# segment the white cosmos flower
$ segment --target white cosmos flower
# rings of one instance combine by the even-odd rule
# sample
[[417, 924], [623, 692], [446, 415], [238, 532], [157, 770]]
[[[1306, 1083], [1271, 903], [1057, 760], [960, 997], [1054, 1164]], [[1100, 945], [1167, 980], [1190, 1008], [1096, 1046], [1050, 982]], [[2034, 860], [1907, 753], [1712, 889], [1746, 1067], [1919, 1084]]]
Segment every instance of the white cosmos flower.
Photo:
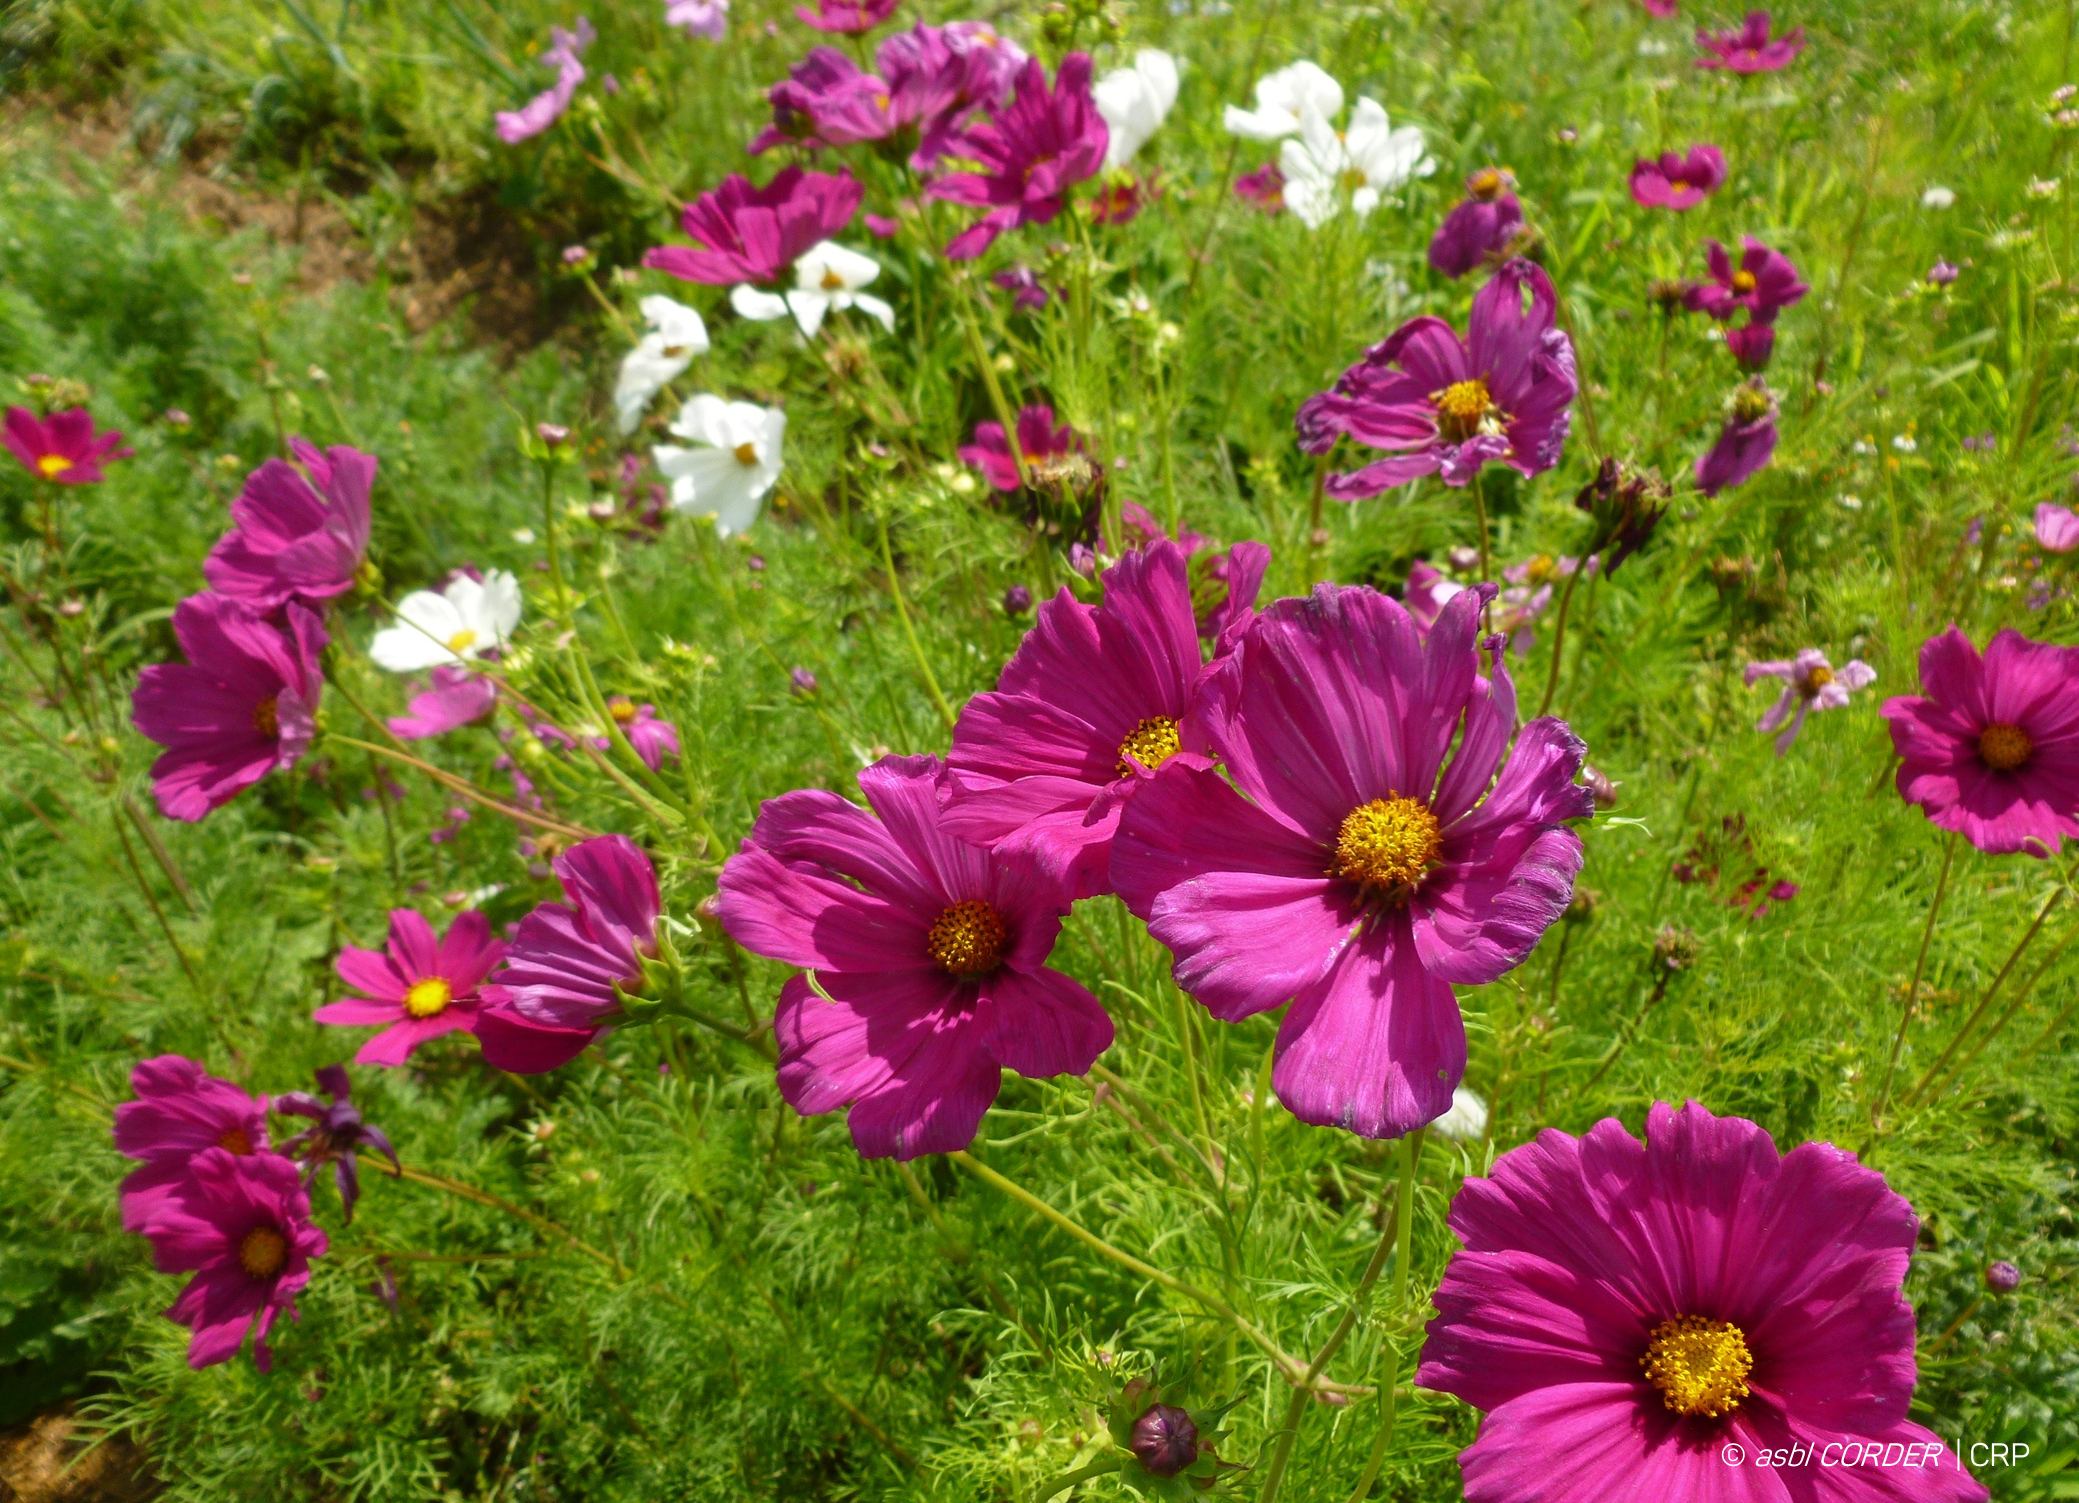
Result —
[[1938, 210], [1942, 210], [1952, 207], [1956, 201], [1956, 195], [1954, 191], [1942, 185], [1933, 185], [1926, 189], [1921, 196], [1922, 207]]
[[1091, 88], [1097, 110], [1108, 125], [1109, 137], [1105, 162], [1107, 168], [1121, 167], [1134, 156], [1161, 125], [1177, 99], [1180, 72], [1175, 57], [1157, 49], [1143, 49], [1137, 52], [1133, 66], [1108, 73]]
[[614, 399], [621, 434], [632, 433], [655, 394], [684, 371], [694, 357], [709, 350], [709, 336], [699, 312], [661, 294], [644, 297], [638, 305], [650, 329], [622, 361]]
[[1472, 1142], [1484, 1138], [1488, 1119], [1488, 1106], [1478, 1094], [1461, 1085], [1454, 1090], [1451, 1108], [1430, 1124], [1431, 1129], [1445, 1137], [1461, 1142]]
[[658, 446], [652, 451], [660, 472], [671, 481], [673, 509], [695, 515], [713, 516], [719, 534], [725, 537], [748, 530], [758, 520], [761, 500], [781, 473], [785, 411], [703, 393], [687, 401], [670, 431], [699, 447]]
[[795, 262], [796, 287], [785, 295], [784, 306], [792, 312], [804, 335], [813, 338], [830, 310], [856, 307], [879, 322], [887, 332], [894, 332], [894, 310], [883, 300], [861, 290], [877, 278], [880, 268], [874, 258], [826, 240], [810, 248]]
[[1342, 86], [1312, 61], [1300, 61], [1261, 78], [1255, 88], [1256, 109], [1252, 111], [1229, 105], [1225, 111], [1225, 126], [1231, 133], [1259, 141], [1273, 141], [1300, 132], [1303, 116], [1308, 109], [1328, 120], [1341, 113], [1344, 97]]
[[488, 650], [504, 647], [522, 616], [522, 596], [516, 577], [508, 571], [492, 570], [481, 581], [459, 574], [442, 592], [414, 591], [396, 605], [397, 624], [378, 632], [370, 645], [371, 658], [381, 667], [394, 672], [410, 672], [477, 659]]
[[1360, 98], [1352, 111], [1348, 132], [1338, 133], [1325, 116], [1308, 109], [1303, 113], [1300, 138], [1282, 143], [1279, 166], [1285, 178], [1284, 203], [1310, 228], [1318, 228], [1340, 213], [1343, 188], [1350, 189], [1350, 208], [1361, 219], [1373, 212], [1384, 193], [1396, 190], [1415, 177], [1433, 174], [1436, 164], [1426, 153], [1421, 129], [1411, 125], [1392, 130], [1383, 107], [1370, 98]]
[[742, 317], [755, 321], [773, 321], [787, 316], [789, 311], [785, 298], [758, 288], [749, 283], [740, 283], [730, 289], [729, 300], [732, 308]]

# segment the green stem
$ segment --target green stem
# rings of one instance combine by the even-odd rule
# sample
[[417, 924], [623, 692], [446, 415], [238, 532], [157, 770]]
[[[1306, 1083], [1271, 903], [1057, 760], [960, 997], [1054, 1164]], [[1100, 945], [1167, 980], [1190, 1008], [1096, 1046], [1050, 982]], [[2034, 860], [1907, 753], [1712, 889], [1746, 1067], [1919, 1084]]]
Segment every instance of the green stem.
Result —
[[[1381, 1424], [1359, 1480], [1348, 1503], [1360, 1503], [1367, 1497], [1382, 1466], [1395, 1430], [1397, 1393], [1401, 1354], [1398, 1340], [1390, 1335], [1384, 1342], [1385, 1366], [1380, 1379]], [[1420, 1131], [1412, 1137], [1403, 1160], [1396, 1229], [1397, 1253], [1392, 1306], [1397, 1315], [1405, 1302], [1412, 1235], [1411, 1199], [1421, 1136]]]
[[1954, 1035], [1950, 1042], [1913, 1088], [1902, 1097], [1902, 1104], [1910, 1107], [1918, 1102], [1972, 1032], [2012, 971], [2065, 894], [2061, 887], [2054, 890], [1990, 984], [1974, 1009]]
[[502, 1211], [539, 1230], [561, 1238], [574, 1248], [604, 1265], [625, 1281], [631, 1277], [630, 1271], [619, 1259], [588, 1244], [566, 1228], [544, 1216], [470, 1185], [408, 1166], [400, 1165], [397, 1172], [400, 1178]]
[[956, 718], [935, 678], [916, 633], [901, 592], [886, 524], [883, 520], [879, 525], [880, 543], [891, 596], [924, 683], [948, 733], [954, 729]]
[[1585, 555], [1568, 576], [1555, 618], [1551, 660], [1548, 668], [1547, 681], [1537, 714], [1540, 718], [1547, 714], [1555, 696], [1559, 681], [1568, 616], [1574, 591], [1582, 574], [1587, 571]]
[[1901, 1011], [1901, 1020], [1891, 1049], [1883, 1082], [1871, 1113], [1871, 1126], [1873, 1134], [1880, 1129], [1883, 1111], [1888, 1103], [1898, 1063], [1915, 1008], [1936, 921], [1944, 899], [1959, 837], [1952, 830], [1945, 845], [1943, 862], [1927, 916], [1913, 974]]
[[1117, 1472], [1123, 1469], [1125, 1462], [1122, 1458], [1108, 1456], [1100, 1458], [1057, 1478], [1053, 1482], [1043, 1485], [1035, 1495], [1035, 1503], [1048, 1503], [1061, 1493], [1088, 1479]]

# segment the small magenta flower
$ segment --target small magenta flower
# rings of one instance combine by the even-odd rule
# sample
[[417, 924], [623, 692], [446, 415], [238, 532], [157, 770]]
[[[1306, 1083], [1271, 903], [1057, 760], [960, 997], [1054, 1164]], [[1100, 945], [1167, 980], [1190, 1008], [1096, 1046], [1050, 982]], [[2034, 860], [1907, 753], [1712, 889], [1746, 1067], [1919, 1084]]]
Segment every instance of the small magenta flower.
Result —
[[1028, 58], [1017, 79], [1013, 101], [995, 112], [991, 123], [970, 129], [948, 146], [948, 154], [980, 165], [982, 172], [957, 172], [933, 181], [928, 190], [932, 197], [989, 210], [945, 248], [950, 260], [969, 260], [981, 255], [1003, 232], [1023, 225], [1051, 223], [1066, 204], [1068, 189], [1102, 170], [1110, 134], [1091, 93], [1092, 63], [1088, 55], [1078, 52], [1063, 58], [1051, 91], [1040, 61]]
[[1810, 711], [1845, 708], [1852, 694], [1875, 681], [1876, 671], [1860, 659], [1852, 659], [1836, 672], [1819, 648], [1805, 648], [1792, 659], [1748, 663], [1743, 677], [1750, 688], [1765, 677], [1783, 681], [1784, 686], [1778, 700], [1757, 723], [1756, 730], [1765, 733], [1780, 731], [1775, 742], [1778, 756], [1785, 755], [1796, 740]]
[[194, 1273], [165, 1316], [192, 1329], [188, 1365], [200, 1369], [235, 1356], [249, 1330], [254, 1334], [253, 1361], [262, 1373], [272, 1368], [267, 1336], [278, 1314], [296, 1318], [295, 1297], [310, 1281], [310, 1261], [328, 1251], [328, 1238], [311, 1220], [309, 1198], [293, 1162], [270, 1151], [241, 1155], [213, 1146], [195, 1155], [187, 1174], [151, 1212], [140, 1229], [153, 1245], [155, 1267], [162, 1273]]
[[424, 739], [442, 735], [489, 715], [499, 699], [496, 685], [458, 665], [435, 665], [430, 672], [431, 687], [413, 696], [408, 705], [408, 715], [387, 718], [388, 729], [402, 740]]
[[1523, 228], [1523, 217], [1513, 174], [1507, 168], [1487, 167], [1472, 174], [1466, 181], [1467, 198], [1455, 206], [1436, 231], [1427, 251], [1428, 264], [1440, 274], [1455, 280], [1483, 264], [1499, 264], [1507, 260]]
[[1630, 194], [1639, 206], [1685, 211], [1703, 202], [1726, 182], [1729, 172], [1722, 152], [1716, 145], [1700, 144], [1683, 154], [1668, 151], [1656, 159], [1637, 159], [1629, 179]]
[[289, 442], [302, 471], [282, 459], [269, 459], [252, 473], [231, 507], [234, 529], [216, 542], [203, 566], [211, 589], [261, 615], [271, 614], [293, 599], [314, 609], [353, 587], [365, 561], [370, 535], [370, 492], [377, 469], [376, 457], [345, 445], [322, 451], [298, 437]]
[[730, 0], [665, 0], [664, 25], [684, 29], [689, 37], [703, 37], [715, 41], [721, 41], [726, 34]]
[[977, 424], [972, 444], [958, 446], [959, 457], [981, 471], [986, 481], [997, 491], [1014, 492], [1020, 490], [1019, 460], [1032, 487], [1050, 494], [1064, 488], [1077, 496], [1102, 483], [1102, 472], [1089, 460], [1082, 437], [1068, 423], [1055, 424], [1053, 408], [1045, 403], [1021, 407], [1017, 423], [1019, 459], [1014, 459], [1002, 425], [994, 421]]
[[364, 1147], [391, 1160], [393, 1174], [400, 1172], [397, 1157], [385, 1133], [367, 1122], [352, 1102], [350, 1078], [344, 1066], [335, 1064], [318, 1068], [314, 1075], [327, 1100], [322, 1102], [310, 1092], [289, 1092], [275, 1097], [274, 1108], [280, 1113], [312, 1119], [314, 1124], [283, 1144], [281, 1152], [303, 1164], [306, 1187], [324, 1166], [331, 1165], [346, 1221], [350, 1223], [358, 1196], [358, 1152]]
[[1960, 270], [1956, 265], [1945, 260], [1938, 259], [1925, 275], [1925, 280], [1928, 285], [1938, 287], [1945, 287], [1954, 283], [1960, 277]]
[[114, 1142], [118, 1152], [141, 1163], [121, 1184], [121, 1209], [125, 1230], [140, 1231], [150, 1213], [187, 1175], [192, 1158], [207, 1148], [221, 1148], [240, 1157], [268, 1150], [267, 1099], [254, 1096], [227, 1081], [208, 1075], [198, 1062], [170, 1053], [135, 1065], [129, 1079], [138, 1099], [118, 1106], [114, 1113]]
[[419, 1044], [453, 1031], [473, 1031], [482, 1003], [478, 989], [503, 959], [506, 946], [491, 934], [489, 921], [474, 909], [458, 914], [444, 938], [437, 939], [428, 921], [413, 909], [391, 911], [387, 942], [383, 951], [344, 946], [334, 966], [340, 979], [365, 996], [331, 1002], [313, 1013], [315, 1022], [344, 1026], [380, 1026], [384, 1030], [363, 1044], [354, 1058], [359, 1065], [401, 1066]]
[[1961, 630], [1953, 626], [1922, 644], [1919, 663], [1923, 695], [1892, 697], [1881, 707], [1901, 762], [1895, 782], [1905, 801], [1920, 806], [1937, 828], [1961, 832], [1977, 849], [1996, 854], [2024, 851], [2040, 858], [2055, 854], [2063, 837], [2079, 837], [2079, 649], [2034, 642], [2009, 628], [1995, 634], [1982, 657]]
[[641, 761], [653, 772], [659, 770], [666, 759], [678, 759], [681, 753], [680, 739], [674, 724], [661, 718], [652, 704], [636, 704], [624, 696], [615, 696], [608, 701], [609, 710]]
[[494, 118], [495, 130], [501, 141], [509, 146], [545, 132], [567, 110], [577, 89], [587, 76], [581, 57], [597, 36], [588, 20], [580, 16], [571, 32], [552, 25], [550, 46], [540, 55], [539, 63], [556, 71], [556, 82], [517, 111], [499, 111]]
[[1343, 434], [1370, 448], [1401, 452], [1353, 473], [1329, 475], [1325, 492], [1339, 500], [1359, 500], [1434, 473], [1451, 486], [1468, 485], [1486, 463], [1501, 462], [1529, 477], [1554, 467], [1563, 449], [1577, 386], [1573, 346], [1556, 324], [1557, 294], [1543, 269], [1521, 259], [1509, 262], [1474, 297], [1465, 341], [1443, 319], [1423, 315], [1403, 325], [1339, 378], [1334, 389], [1306, 399], [1296, 418], [1302, 450], [1325, 455]]
[[142, 670], [132, 698], [133, 722], [141, 734], [167, 748], [151, 768], [155, 798], [166, 818], [196, 822], [273, 771], [293, 766], [308, 749], [315, 734], [315, 717], [323, 682], [318, 659], [329, 638], [315, 615], [293, 602], [286, 607], [287, 635], [235, 602], [207, 592], [183, 600], [174, 612], [173, 630], [188, 663], [150, 665]]
[[781, 1095], [803, 1116], [849, 1107], [849, 1128], [861, 1155], [903, 1159], [966, 1148], [1000, 1088], [1002, 1069], [1035, 1078], [1084, 1073], [1113, 1040], [1113, 1024], [1095, 998], [1078, 983], [1046, 966], [1072, 899], [1028, 860], [996, 856], [951, 836], [940, 819], [936, 757], [885, 758], [858, 776], [872, 814], [827, 790], [799, 790], [765, 802], [750, 835], [724, 868], [716, 901], [721, 922], [737, 943], [758, 954], [812, 971], [784, 984], [775, 1017]]
[[1751, 321], [1746, 324], [1725, 330], [1725, 344], [1741, 369], [1757, 372], [1766, 368], [1772, 358], [1775, 335], [1773, 324]]
[[2034, 534], [2039, 546], [2050, 552], [2061, 553], [2070, 552], [2079, 547], [2079, 514], [2073, 508], [2050, 502], [2038, 503], [2034, 516]]
[[476, 1029], [487, 1062], [516, 1073], [540, 1073], [566, 1063], [622, 1016], [626, 996], [642, 988], [645, 959], [655, 955], [662, 906], [655, 871], [648, 857], [625, 835], [611, 834], [583, 841], [552, 863], [569, 903], [542, 903], [521, 920], [496, 981], [481, 989], [485, 1007]]
[[1641, 7], [1650, 15], [1658, 19], [1666, 19], [1671, 18], [1678, 13], [1679, 6], [1678, 0], [1640, 0]]
[[1767, 464], [1778, 443], [1776, 401], [1758, 375], [1737, 388], [1727, 404], [1726, 420], [1713, 447], [1695, 461], [1695, 483], [1709, 496], [1743, 483]]
[[[1166, 539], [1128, 553], [1103, 574], [1104, 604], [1095, 607], [1078, 602], [1066, 588], [1040, 608], [1035, 625], [1004, 670], [994, 691], [975, 696], [961, 711], [946, 760], [941, 825], [955, 835], [996, 849], [1026, 851], [1079, 899], [1108, 891], [1111, 850], [1122, 812], [1152, 774], [1174, 756], [1203, 767], [1211, 763], [1184, 744], [1183, 724], [1204, 667], [1185, 551]], [[1255, 601], [1252, 587], [1247, 599], [1232, 600], [1231, 635], [1245, 629]], [[1260, 543], [1236, 546], [1268, 554]]]
[[1020, 265], [995, 274], [991, 279], [996, 286], [1014, 293], [1013, 306], [1017, 311], [1032, 312], [1045, 308], [1050, 303], [1050, 294], [1033, 269]]
[[102, 461], [131, 457], [132, 451], [122, 445], [122, 434], [113, 430], [96, 432], [91, 415], [81, 406], [57, 412], [42, 421], [26, 408], [12, 405], [6, 412], [4, 439], [7, 448], [31, 474], [41, 480], [62, 485], [96, 484], [106, 478], [101, 468]]
[[1491, 583], [1454, 595], [1424, 638], [1402, 605], [1366, 588], [1320, 585], [1310, 598], [1278, 601], [1256, 616], [1233, 653], [1203, 678], [1184, 731], [1224, 766], [1225, 779], [1198, 757], [1174, 757], [1133, 793], [1113, 845], [1111, 879], [1124, 902], [1174, 954], [1176, 983], [1225, 1022], [1291, 1004], [1278, 1028], [1273, 1079], [1279, 1098], [1299, 1120], [1378, 1138], [1400, 1136], [1445, 1114], [1465, 1071], [1465, 1033], [1452, 986], [1486, 984], [1520, 963], [1567, 907], [1583, 858], [1581, 840], [1565, 823], [1593, 814], [1591, 791], [1572, 782], [1585, 748], [1560, 720], [1538, 717], [1517, 731], [1515, 689], [1492, 638], [1484, 676], [1475, 640]]
[[[1572, 1456], [1568, 1496], [1590, 1499], [1638, 1495], [1641, 1478], [1656, 1498], [1755, 1501], [1798, 1496], [1782, 1479], [1806, 1473], [1762, 1471], [1758, 1458], [1802, 1452], [1829, 1503], [1977, 1503], [1989, 1496], [1936, 1435], [1909, 1418], [1915, 1380], [1915, 1315], [1901, 1292], [1920, 1225], [1909, 1203], [1851, 1154], [1825, 1143], [1804, 1143], [1786, 1154], [1751, 1120], [1717, 1117], [1695, 1103], [1650, 1108], [1642, 1144], [1609, 1118], [1579, 1137], [1552, 1129], [1497, 1159], [1489, 1177], [1466, 1179], [1447, 1217], [1460, 1242], [1438, 1290], [1415, 1383], [1485, 1410], [1475, 1443], [1460, 1455], [1467, 1503], [1542, 1503], [1553, 1498], [1554, 1456]], [[1913, 1467], [1818, 1464], [1845, 1455], [1933, 1457]]]
[[682, 211], [682, 229], [696, 244], [655, 247], [645, 254], [643, 265], [689, 282], [718, 286], [747, 283], [770, 287], [784, 281], [801, 255], [846, 228], [862, 200], [865, 188], [848, 173], [822, 174], [795, 166], [784, 169], [761, 189], [735, 173]]
[[1284, 191], [1286, 184], [1283, 173], [1274, 162], [1236, 177], [1233, 187], [1235, 195], [1267, 214], [1277, 214], [1284, 210]]
[[1799, 301], [1809, 290], [1788, 258], [1749, 235], [1743, 238], [1743, 254], [1739, 266], [1735, 268], [1725, 247], [1717, 240], [1706, 240], [1706, 254], [1710, 280], [1690, 288], [1685, 302], [1691, 311], [1701, 311], [1722, 322], [1731, 320], [1737, 310], [1744, 308], [1755, 322], [1771, 323], [1782, 309]]
[[1703, 69], [1726, 69], [1744, 76], [1780, 70], [1794, 60], [1805, 46], [1804, 29], [1800, 26], [1772, 38], [1770, 12], [1759, 10], [1748, 12], [1741, 30], [1714, 33], [1700, 27], [1695, 38], [1705, 54], [1696, 60], [1696, 66]]
[[797, 7], [795, 14], [806, 25], [826, 33], [857, 35], [870, 31], [887, 20], [898, 7], [899, 0], [816, 0], [815, 8]]

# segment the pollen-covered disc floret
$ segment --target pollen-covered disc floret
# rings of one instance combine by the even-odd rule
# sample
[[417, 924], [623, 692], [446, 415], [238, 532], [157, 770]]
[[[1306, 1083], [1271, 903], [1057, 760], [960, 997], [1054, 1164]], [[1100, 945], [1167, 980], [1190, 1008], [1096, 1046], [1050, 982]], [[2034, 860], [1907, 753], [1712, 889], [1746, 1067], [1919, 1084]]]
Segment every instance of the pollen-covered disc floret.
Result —
[[1120, 744], [1117, 771], [1122, 778], [1133, 771], [1129, 758], [1151, 772], [1181, 750], [1179, 727], [1175, 719], [1165, 716], [1142, 718]]
[[1435, 814], [1420, 800], [1395, 795], [1363, 804], [1345, 817], [1340, 828], [1331, 873], [1371, 890], [1404, 894], [1418, 884], [1442, 850], [1441, 826]]
[[254, 1280], [270, 1279], [280, 1272], [287, 1260], [288, 1244], [281, 1231], [271, 1225], [260, 1225], [249, 1230], [240, 1241], [238, 1248], [238, 1260], [243, 1271]]
[[2029, 761], [2034, 751], [2034, 742], [2025, 730], [2014, 724], [1996, 723], [1985, 727], [1978, 738], [1978, 750], [1983, 761], [1995, 771], [2008, 772], [2021, 767]]
[[1647, 1377], [1661, 1392], [1667, 1408], [1683, 1415], [1717, 1417], [1732, 1411], [1750, 1394], [1746, 1379], [1754, 1364], [1743, 1331], [1729, 1323], [1687, 1315], [1663, 1321], [1655, 1330], [1645, 1353], [1638, 1360]]
[[1001, 915], [990, 904], [974, 899], [961, 901], [943, 911], [929, 932], [926, 942], [927, 953], [941, 968], [959, 979], [975, 979], [998, 968], [1009, 945], [1009, 932]]
[[1461, 442], [1478, 434], [1499, 434], [1505, 422], [1504, 415], [1494, 406], [1489, 388], [1483, 380], [1469, 379], [1455, 382], [1433, 394], [1430, 400], [1436, 406], [1438, 427], [1443, 436], [1454, 442]]
[[407, 990], [403, 1000], [403, 1008], [413, 1019], [424, 1019], [434, 1017], [445, 1011], [453, 1000], [454, 990], [446, 979], [436, 976], [417, 981]]

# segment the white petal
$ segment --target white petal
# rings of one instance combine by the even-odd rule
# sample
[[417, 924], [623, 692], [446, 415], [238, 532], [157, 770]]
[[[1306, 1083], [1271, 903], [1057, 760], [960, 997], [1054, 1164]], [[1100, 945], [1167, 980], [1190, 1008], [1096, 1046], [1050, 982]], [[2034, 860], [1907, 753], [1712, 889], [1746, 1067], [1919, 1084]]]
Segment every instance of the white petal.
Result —
[[[796, 283], [800, 290], [830, 292], [841, 290], [855, 291], [870, 284], [876, 279], [881, 268], [875, 258], [831, 241], [823, 241], [810, 249], [796, 262]], [[828, 278], [835, 274], [839, 287], [829, 286]]]
[[784, 298], [743, 283], [732, 288], [729, 295], [730, 304], [740, 316], [755, 321], [771, 321], [787, 316], [788, 308]]
[[371, 656], [378, 665], [393, 672], [411, 672], [442, 663], [453, 663], [457, 656], [445, 645], [469, 625], [449, 597], [429, 591], [414, 591], [397, 603], [398, 624], [379, 631], [371, 644]]
[[1178, 61], [1170, 53], [1150, 48], [1137, 51], [1134, 68], [1146, 81], [1155, 109], [1158, 124], [1174, 106], [1180, 87], [1180, 71]]
[[683, 372], [691, 362], [692, 354], [666, 355], [665, 348], [685, 348], [681, 346], [667, 346], [665, 334], [653, 333], [645, 336], [622, 362], [614, 395], [619, 431], [625, 435], [634, 431], [650, 402], [663, 387]]
[[492, 636], [501, 644], [509, 641], [523, 614], [523, 597], [518, 580], [509, 570], [492, 570], [485, 575], [481, 595], [483, 616]]
[[1378, 206], [1381, 195], [1376, 188], [1366, 185], [1355, 190], [1352, 195], [1351, 206], [1354, 215], [1361, 220], [1367, 218]]
[[733, 431], [729, 418], [729, 404], [722, 398], [710, 393], [700, 393], [691, 398], [682, 406], [679, 416], [669, 427], [674, 436], [691, 441], [722, 447], [732, 447], [736, 441], [731, 435]]
[[1266, 142], [1275, 141], [1298, 130], [1298, 119], [1280, 111], [1253, 112], [1234, 105], [1227, 105], [1224, 112], [1224, 126], [1230, 133], [1249, 139]]
[[796, 289], [786, 293], [786, 302], [804, 336], [813, 339], [818, 332], [833, 302], [833, 295], [827, 291]]
[[643, 298], [638, 305], [645, 319], [662, 339], [663, 346], [680, 349], [688, 357], [706, 352], [711, 345], [704, 321], [698, 311], [661, 294], [653, 294]]
[[1352, 164], [1343, 140], [1337, 133], [1328, 118], [1309, 108], [1301, 112], [1301, 141], [1317, 168], [1319, 176], [1332, 183]]
[[1376, 100], [1361, 96], [1353, 107], [1345, 137], [1348, 154], [1360, 166], [1366, 165], [1371, 157], [1385, 144], [1389, 134], [1388, 118], [1384, 109]]
[[894, 333], [895, 312], [887, 302], [870, 294], [860, 293], [853, 296], [849, 301], [861, 311], [877, 320], [887, 333]]

